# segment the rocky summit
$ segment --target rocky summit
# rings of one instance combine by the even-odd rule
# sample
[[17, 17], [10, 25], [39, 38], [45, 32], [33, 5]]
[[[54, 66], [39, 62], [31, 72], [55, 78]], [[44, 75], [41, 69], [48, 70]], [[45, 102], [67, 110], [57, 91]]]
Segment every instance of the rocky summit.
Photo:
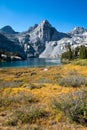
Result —
[[[57, 31], [57, 29], [50, 24], [48, 20], [44, 20], [38, 25], [39, 24], [34, 24], [36, 25], [30, 27], [27, 31], [21, 32], [19, 33], [15, 31], [12, 27], [8, 26], [6, 26], [0, 29], [0, 49], [8, 50], [9, 51], [14, 52], [14, 47], [14, 45], [16, 49], [15, 50], [16, 51], [24, 57], [25, 54], [25, 57], [33, 57], [48, 58], [52, 58], [59, 57], [62, 53], [66, 51], [66, 45], [70, 44], [72, 48], [83, 45], [87, 46], [87, 29], [86, 29], [82, 27], [76, 27], [71, 31], [69, 33], [65, 33]], [[2, 38], [2, 36], [6, 38], [3, 40], [1, 40]], [[9, 44], [8, 45], [8, 40], [11, 43]], [[10, 48], [12, 49], [7, 49]]]

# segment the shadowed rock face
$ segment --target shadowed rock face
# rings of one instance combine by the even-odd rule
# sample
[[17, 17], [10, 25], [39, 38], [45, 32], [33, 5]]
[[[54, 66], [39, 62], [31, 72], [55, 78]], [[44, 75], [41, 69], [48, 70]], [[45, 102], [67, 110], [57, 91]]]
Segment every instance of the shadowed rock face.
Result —
[[3, 50], [4, 51], [18, 53], [19, 54], [21, 58], [25, 59], [26, 57], [26, 55], [23, 48], [19, 45], [18, 45], [11, 41], [3, 35], [1, 33], [0, 35], [0, 50]]
[[13, 28], [10, 26], [8, 25], [0, 29], [0, 33], [1, 32], [9, 34], [17, 34], [17, 32], [15, 32]]
[[[58, 32], [55, 27], [53, 27], [46, 19], [39, 24], [40, 25], [36, 24], [28, 29], [27, 31], [20, 33], [15, 32], [12, 28], [13, 27], [7, 26], [3, 27], [0, 31], [5, 37], [3, 38], [8, 38], [1, 41], [0, 49], [1, 47], [2, 49], [3, 45], [5, 50], [13, 51], [16, 50], [18, 52], [23, 52], [21, 53], [24, 57], [24, 51], [28, 57], [46, 57], [44, 58], [51, 57], [57, 57], [61, 55], [65, 50], [66, 52], [66, 45], [69, 44], [74, 48], [81, 45], [86, 45], [87, 41], [87, 29], [80, 27], [74, 28], [71, 32], [67, 33]], [[2, 36], [0, 36], [0, 39], [2, 39]], [[5, 41], [6, 39], [6, 43]], [[9, 45], [8, 43], [9, 41]], [[12, 49], [9, 49], [10, 48]]]

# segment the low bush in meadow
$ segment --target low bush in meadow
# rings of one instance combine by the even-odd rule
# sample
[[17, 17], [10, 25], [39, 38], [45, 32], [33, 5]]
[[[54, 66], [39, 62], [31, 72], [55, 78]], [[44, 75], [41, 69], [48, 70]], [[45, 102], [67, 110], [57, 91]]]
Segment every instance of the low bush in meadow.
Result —
[[83, 124], [87, 125], [87, 90], [82, 90], [84, 91], [80, 91], [66, 94], [60, 95], [58, 98], [54, 98], [52, 101], [53, 104], [53, 108], [57, 109], [61, 111], [72, 120], [77, 122]]
[[6, 120], [5, 125], [15, 126], [16, 125], [19, 123], [23, 124], [30, 123], [31, 124], [36, 122], [40, 119], [46, 117], [47, 117], [47, 112], [44, 110], [45, 109], [37, 106], [32, 105], [31, 107], [30, 105], [28, 106], [24, 107], [26, 106], [22, 106], [19, 108], [16, 109], [18, 110], [15, 110], [11, 116], [10, 116], [8, 120]]
[[58, 84], [61, 86], [67, 87], [71, 86], [72, 87], [76, 87], [87, 86], [87, 77], [80, 75], [69, 75], [63, 78], [61, 78], [58, 80]]

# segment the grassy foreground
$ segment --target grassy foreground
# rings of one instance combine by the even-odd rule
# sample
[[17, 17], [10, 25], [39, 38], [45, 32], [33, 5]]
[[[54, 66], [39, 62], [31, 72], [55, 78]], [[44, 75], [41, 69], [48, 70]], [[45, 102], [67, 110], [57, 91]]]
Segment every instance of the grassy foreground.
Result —
[[0, 69], [0, 130], [87, 130], [87, 67], [85, 66], [81, 66], [68, 64], [68, 65], [59, 66], [55, 67], [41, 68], [28, 68], [4, 69]]

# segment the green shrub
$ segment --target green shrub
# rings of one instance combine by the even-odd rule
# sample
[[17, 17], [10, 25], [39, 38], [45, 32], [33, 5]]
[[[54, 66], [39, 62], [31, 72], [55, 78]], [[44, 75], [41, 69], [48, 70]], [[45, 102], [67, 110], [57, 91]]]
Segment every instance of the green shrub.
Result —
[[43, 118], [46, 114], [46, 113], [42, 108], [34, 107], [31, 106], [30, 108], [22, 109], [17, 110], [15, 113], [18, 119], [19, 120], [23, 123], [32, 123], [36, 121], [38, 119]]
[[74, 60], [72, 63], [72, 64], [77, 65], [83, 66], [87, 66], [87, 59], [77, 59], [79, 60]]
[[83, 46], [83, 45], [79, 47], [77, 47], [74, 49], [73, 50], [69, 44], [66, 48], [68, 50], [61, 55], [61, 60], [65, 60], [63, 59], [67, 60], [65, 59], [71, 60], [79, 58], [82, 59], [87, 59], [87, 47]]
[[64, 52], [61, 57], [61, 61], [63, 59], [66, 59], [71, 60], [72, 58], [72, 52], [66, 51], [68, 52]]
[[79, 58], [82, 59], [86, 59], [87, 57], [87, 47], [83, 46], [81, 46], [80, 49], [80, 54]]
[[33, 89], [39, 89], [43, 87], [45, 87], [45, 85], [40, 83], [36, 84], [30, 84], [27, 86], [25, 87], [30, 89], [32, 90]]
[[12, 113], [9, 118], [5, 123], [5, 125], [9, 125], [14, 126], [18, 124], [19, 123], [24, 124], [28, 123], [31, 124], [36, 122], [40, 119], [46, 117], [47, 117], [47, 113], [43, 108], [33, 105], [31, 106], [23, 106], [19, 108], [16, 109], [18, 110], [13, 111], [13, 115]]
[[[21, 92], [17, 94], [10, 97], [9, 95], [3, 96], [0, 96], [0, 107], [4, 107], [4, 108], [8, 107], [12, 105], [13, 106], [16, 106], [18, 104], [25, 104], [34, 103], [38, 102], [39, 99], [31, 93], [27, 93], [27, 94], [23, 92], [24, 93]], [[8, 98], [6, 97], [8, 96]], [[13, 104], [14, 104], [15, 105], [13, 105]]]
[[73, 53], [71, 47], [71, 45], [69, 43], [66, 47], [67, 51], [62, 54], [61, 56], [61, 60], [64, 59], [72, 60], [73, 58]]
[[8, 126], [16, 126], [17, 124], [17, 119], [13, 119], [15, 118], [6, 120], [5, 125]]
[[69, 87], [67, 86], [76, 87], [87, 86], [87, 78], [85, 76], [79, 75], [69, 75], [63, 78], [61, 78], [58, 80], [58, 84], [62, 86]]
[[54, 98], [52, 102], [53, 103], [53, 107], [56, 109], [63, 111], [65, 114], [67, 116], [72, 120], [82, 124], [85, 124], [86, 126], [87, 122], [87, 90], [82, 90], [84, 91], [80, 91], [72, 93], [60, 95], [58, 98]]
[[27, 93], [22, 92], [18, 93], [18, 94], [11, 97], [12, 102], [15, 103], [25, 103], [23, 104], [29, 103], [33, 103], [38, 102], [38, 98], [34, 95], [31, 93]]
[[0, 107], [7, 107], [11, 104], [11, 100], [9, 99], [6, 98], [8, 97], [0, 97]]

